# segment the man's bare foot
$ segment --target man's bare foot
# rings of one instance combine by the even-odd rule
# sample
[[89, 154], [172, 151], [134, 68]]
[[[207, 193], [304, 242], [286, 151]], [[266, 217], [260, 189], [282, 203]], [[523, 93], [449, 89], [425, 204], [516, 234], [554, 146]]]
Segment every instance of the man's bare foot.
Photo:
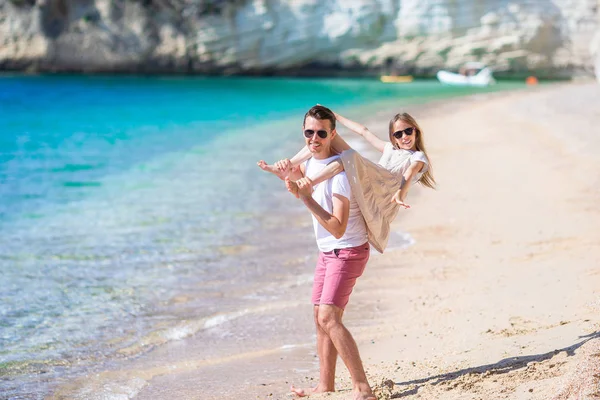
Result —
[[336, 390], [327, 390], [323, 388], [319, 385], [316, 387], [311, 389], [307, 389], [297, 388], [292, 385], [290, 389], [291, 393], [294, 394], [299, 397], [304, 397], [312, 395], [310, 394], [323, 393], [329, 392], [333, 392]]
[[377, 400], [377, 397], [372, 393], [363, 393], [357, 392], [359, 393], [353, 393], [353, 400]]
[[281, 179], [285, 179], [286, 174], [273, 165], [271, 165], [267, 164], [264, 160], [260, 160], [257, 164], [261, 169], [267, 172], [270, 172], [274, 174]]
[[361, 391], [356, 385], [352, 393], [352, 400], [377, 400], [377, 398], [374, 394], [371, 389], [367, 384], [364, 388], [363, 386]]
[[312, 391], [307, 394], [307, 391], [304, 389], [300, 388], [296, 388], [296, 387], [292, 385], [290, 388], [290, 392], [293, 394], [294, 394], [299, 397], [304, 397], [310, 395], [308, 394], [313, 392]]

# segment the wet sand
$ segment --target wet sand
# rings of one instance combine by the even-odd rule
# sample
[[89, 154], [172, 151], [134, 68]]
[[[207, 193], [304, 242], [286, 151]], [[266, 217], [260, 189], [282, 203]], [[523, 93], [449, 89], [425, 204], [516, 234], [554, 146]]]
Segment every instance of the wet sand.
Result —
[[[479, 95], [409, 109], [423, 127], [439, 190], [414, 187], [407, 201], [413, 208], [401, 212], [394, 225], [395, 231], [408, 231], [417, 242], [407, 249], [391, 249], [384, 254], [373, 256], [350, 301], [344, 320], [358, 343], [367, 372], [379, 398], [508, 399], [550, 399], [591, 398], [600, 393], [600, 313], [600, 156], [600, 84], [576, 83], [532, 88], [516, 92]], [[206, 399], [287, 399], [289, 385], [308, 386], [315, 384], [318, 374], [310, 304], [300, 305], [301, 288], [310, 286], [305, 282], [293, 287], [293, 304], [279, 305], [290, 309], [285, 319], [265, 318], [265, 329], [280, 329], [283, 336], [307, 338], [288, 347], [274, 342], [271, 348], [255, 348], [241, 336], [239, 346], [226, 357], [195, 359], [193, 349], [211, 345], [194, 336], [165, 346], [127, 363], [113, 371], [96, 373], [70, 385], [62, 385], [53, 398]], [[375, 113], [346, 115], [364, 123], [384, 138], [389, 117], [399, 110], [391, 108]], [[338, 393], [309, 397], [313, 399], [347, 399], [351, 385], [345, 367], [339, 362]], [[312, 232], [308, 219], [293, 228]], [[244, 318], [237, 321], [243, 331]]]

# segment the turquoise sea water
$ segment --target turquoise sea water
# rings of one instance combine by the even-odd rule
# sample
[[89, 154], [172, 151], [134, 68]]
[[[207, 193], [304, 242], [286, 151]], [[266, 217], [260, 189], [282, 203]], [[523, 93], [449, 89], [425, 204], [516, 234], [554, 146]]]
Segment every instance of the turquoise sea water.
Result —
[[[154, 345], [195, 333], [200, 328], [180, 323], [220, 315], [237, 315], [243, 307], [282, 295], [274, 287], [261, 298], [253, 288], [278, 281], [281, 260], [276, 249], [298, 246], [297, 253], [302, 255], [311, 239], [309, 228], [301, 239], [282, 230], [290, 211], [277, 194], [281, 184], [255, 167], [258, 158], [273, 161], [289, 154], [304, 143], [299, 131], [303, 113], [317, 102], [342, 111], [381, 101], [396, 102], [401, 105], [485, 91], [511, 89], [519, 84], [501, 84], [489, 89], [445, 87], [432, 80], [399, 85], [381, 83], [375, 80], [321, 79], [146, 77], [5, 76], [0, 80], [0, 393], [10, 398], [41, 398], [52, 390], [52, 383], [109, 362], [125, 348], [134, 353], [147, 344], [151, 332], [163, 332]], [[247, 248], [259, 248], [264, 251], [244, 255]], [[267, 232], [267, 239], [256, 232]]]

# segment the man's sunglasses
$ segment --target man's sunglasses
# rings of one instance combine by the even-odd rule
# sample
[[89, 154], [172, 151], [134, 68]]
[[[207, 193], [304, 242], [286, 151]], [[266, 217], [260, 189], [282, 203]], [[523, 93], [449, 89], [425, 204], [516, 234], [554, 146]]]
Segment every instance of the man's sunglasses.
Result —
[[408, 136], [412, 135], [414, 132], [415, 128], [414, 127], [410, 127], [403, 130], [397, 131], [393, 133], [393, 137], [397, 139], [401, 139], [404, 133], [405, 134]]
[[[324, 130], [320, 130], [316, 131], [316, 133], [320, 138], [324, 139], [328, 136], [328, 132]], [[306, 138], [310, 138], [314, 136], [315, 132], [314, 130], [304, 130], [304, 135]]]

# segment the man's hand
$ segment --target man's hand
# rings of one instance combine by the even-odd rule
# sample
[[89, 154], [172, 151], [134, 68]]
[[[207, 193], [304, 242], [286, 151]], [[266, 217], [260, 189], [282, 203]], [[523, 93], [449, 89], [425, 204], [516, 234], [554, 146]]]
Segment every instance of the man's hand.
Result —
[[285, 176], [289, 175], [292, 170], [292, 164], [290, 160], [286, 158], [278, 161], [274, 163], [274, 166]]
[[[298, 181], [292, 181], [289, 177], [285, 179], [286, 186], [288, 191], [293, 194], [296, 198], [300, 198], [300, 196], [309, 197], [312, 195], [312, 182], [309, 178], [305, 177], [300, 178]], [[301, 187], [303, 189], [302, 194], [300, 191]]]
[[312, 185], [312, 181], [310, 178], [304, 177], [295, 182], [299, 190], [297, 192], [298, 196], [309, 197], [311, 197], [313, 189]]

